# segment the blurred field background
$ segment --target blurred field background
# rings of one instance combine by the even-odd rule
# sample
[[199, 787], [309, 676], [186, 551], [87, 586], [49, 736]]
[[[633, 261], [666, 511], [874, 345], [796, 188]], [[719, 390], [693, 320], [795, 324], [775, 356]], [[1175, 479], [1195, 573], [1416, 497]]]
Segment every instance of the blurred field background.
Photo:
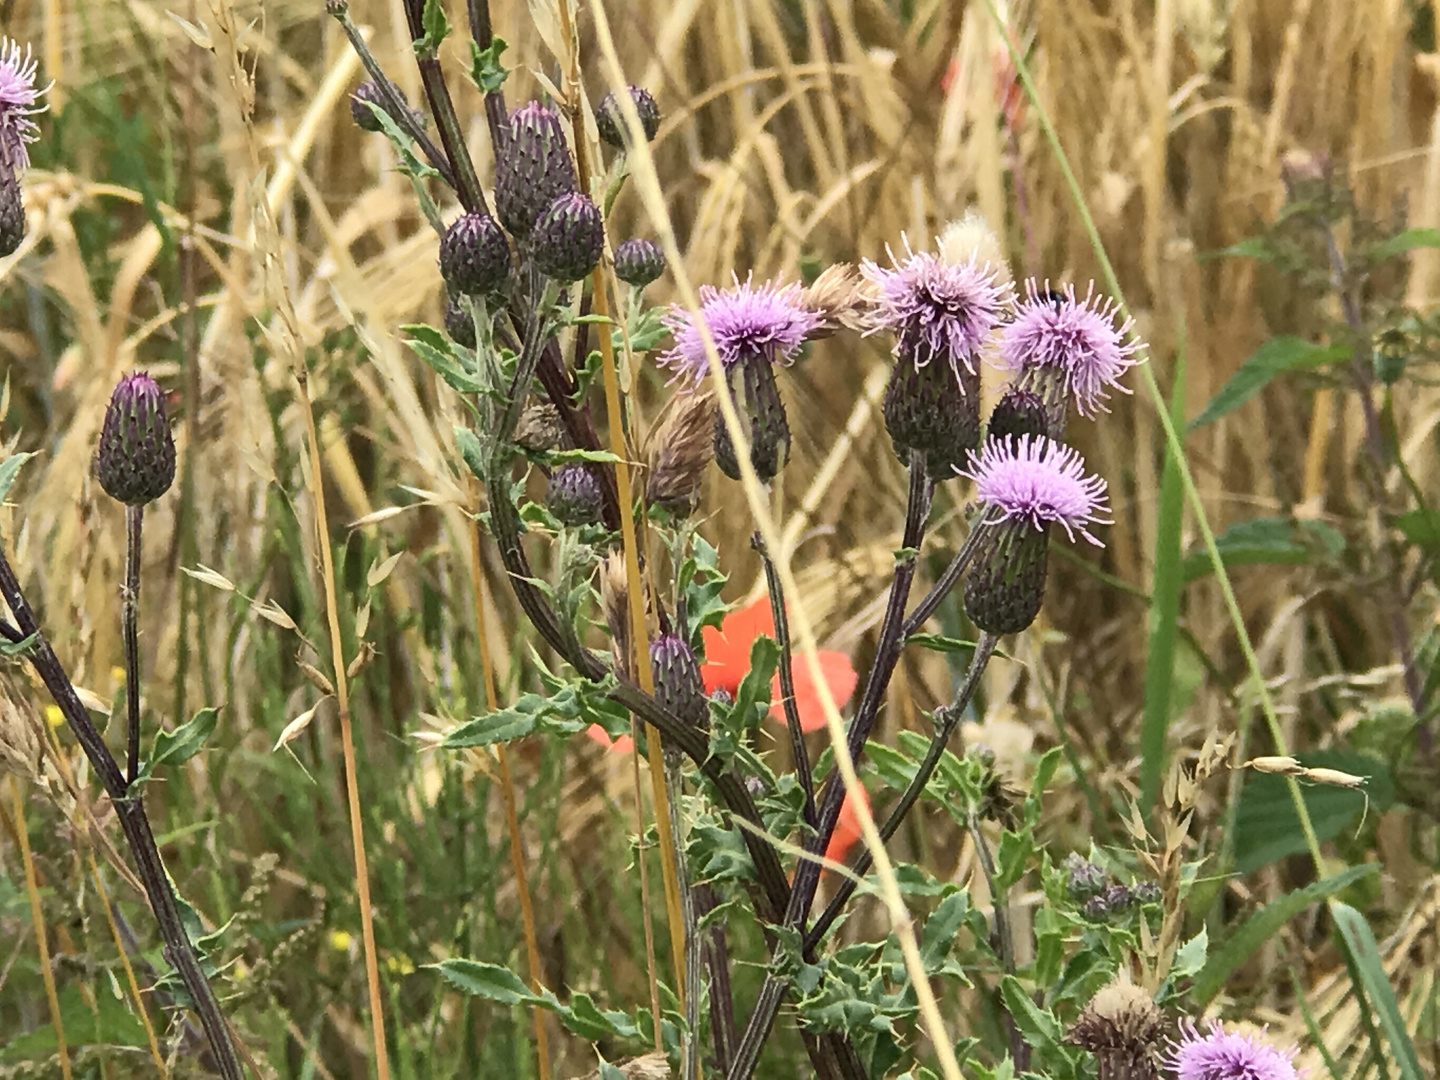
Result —
[[[110, 389], [129, 367], [147, 366], [174, 395], [183, 478], [148, 516], [141, 637], [148, 714], [171, 727], [205, 704], [224, 705], [213, 745], [148, 801], [178, 888], [223, 935], [221, 996], [252, 1049], [280, 1077], [366, 1076], [365, 985], [335, 713], [296, 663], [318, 664], [326, 642], [304, 430], [286, 343], [304, 351], [316, 404], [348, 656], [367, 638], [377, 651], [353, 698], [392, 1057], [399, 1077], [535, 1075], [528, 1017], [455, 997], [421, 966], [450, 954], [520, 964], [519, 914], [492, 758], [428, 753], [419, 735], [482, 711], [465, 516], [478, 497], [454, 450], [455, 398], [400, 342], [400, 325], [440, 320], [436, 243], [384, 138], [358, 130], [347, 105], [361, 68], [339, 29], [315, 2], [6, 0], [3, 32], [33, 45], [54, 88], [25, 192], [30, 237], [0, 268], [0, 365], [8, 382], [5, 449], [37, 451], [0, 514], [0, 528], [73, 679], [107, 703], [120, 691], [119, 594], [124, 515], [88, 475]], [[1440, 71], [1431, 5], [1399, 0], [1161, 0], [1154, 4], [1033, 1], [1005, 12], [1080, 182], [1166, 394], [1184, 353], [1183, 415], [1193, 418], [1258, 345], [1281, 332], [1317, 339], [1338, 316], [1333, 300], [1254, 260], [1212, 257], [1273, 221], [1283, 202], [1282, 163], [1328, 160], [1344, 166], [1359, 209], [1385, 223], [1440, 226]], [[653, 91], [665, 117], [655, 153], [691, 278], [797, 277], [930, 238], [972, 208], [998, 230], [1016, 275], [1088, 282], [1098, 265], [986, 7], [943, 0], [627, 0], [607, 6], [628, 77]], [[1365, 432], [1353, 392], [1315, 377], [1283, 380], [1185, 443], [1212, 527], [1287, 515], [1328, 524], [1346, 541], [1345, 556], [1231, 570], [1292, 749], [1386, 754], [1385, 715], [1405, 702], [1370, 557], [1386, 527], [1357, 475]], [[1045, 827], [1059, 850], [1110, 839], [1137, 784], [1163, 451], [1154, 404], [1141, 391], [1071, 433], [1113, 492], [1105, 551], [1054, 562], [1043, 623], [1014, 643], [1016, 663], [992, 665], [972, 740], [985, 740], [1018, 778], [1034, 749], [1070, 744]], [[864, 669], [899, 540], [905, 484], [876, 409], [889, 363], [885, 345], [848, 336], [822, 342], [782, 380], [797, 443], [780, 504], [811, 617]], [[647, 1000], [627, 765], [582, 739], [523, 743], [513, 757], [547, 986], [588, 991], [618, 1007]], [[46, 894], [67, 1025], [127, 1033], [138, 1050], [108, 1054], [103, 1076], [154, 1075], [136, 1020], [117, 993], [119, 960], [77, 823], [96, 808], [29, 784], [21, 822], [7, 796], [0, 818], [0, 1075], [56, 1075], [14, 830], [28, 827]], [[1330, 837], [1336, 867], [1380, 858], [1386, 870], [1349, 899], [1368, 915], [1429, 1070], [1436, 1068], [1437, 866], [1434, 781], [1397, 772], [1395, 784]], [[1316, 1030], [1347, 1077], [1365, 1074], [1361, 1015], [1328, 930], [1299, 918], [1252, 958], [1223, 992], [1324, 1072]], [[1253, 725], [1254, 700], [1218, 588], [1203, 575], [1183, 591], [1169, 745], [1177, 754]], [[1419, 379], [1392, 403], [1408, 468], [1427, 499], [1440, 498], [1435, 439], [1440, 393]], [[491, 0], [515, 106], [556, 68], [526, 4]], [[1214, 928], [1313, 878], [1314, 868], [1284, 852], [1212, 887]], [[949, 697], [954, 672], [938, 654], [907, 655], [879, 731], [885, 741]], [[713, 476], [703, 531], [718, 547], [740, 600], [757, 575], [737, 490]], [[523, 622], [488, 556], [489, 630], [506, 693], [535, 688]], [[1238, 777], [1207, 786], [1192, 830], [1199, 853], [1254, 848], [1267, 824], [1234, 820]], [[975, 867], [969, 843], [933, 812], [902, 832], [894, 847], [942, 878], [966, 881]], [[378, 58], [414, 103], [421, 92], [398, 2], [351, 0]], [[489, 139], [460, 33], [443, 52], [482, 178], [491, 176]], [[1395, 300], [1428, 311], [1440, 286], [1440, 251], [1417, 249], [1391, 287]], [[134, 891], [110, 868], [103, 877], [151, 957], [154, 930]], [[593, 1069], [589, 1047], [554, 1029], [557, 1077]], [[794, 1075], [804, 1061], [794, 1036], [777, 1035], [760, 1075]], [[961, 534], [953, 503], [939, 499], [932, 560], [939, 567]], [[611, 236], [654, 235], [636, 195], [618, 200]], [[586, 1], [579, 24], [591, 102], [605, 94]], [[1406, 614], [1417, 641], [1436, 625], [1436, 590], [1425, 585]], [[284, 751], [271, 752], [283, 727], [319, 703], [311, 725]], [[652, 416], [664, 383], [649, 369], [637, 374]], [[963, 1032], [969, 1006], [951, 995], [946, 1016]], [[742, 1014], [762, 969], [737, 977]], [[759, 935], [741, 932], [736, 951], [760, 960]], [[58, 741], [83, 780], [83, 759], [62, 728]], [[884, 924], [866, 907], [847, 933]], [[1247, 752], [1270, 749], [1257, 724]]]

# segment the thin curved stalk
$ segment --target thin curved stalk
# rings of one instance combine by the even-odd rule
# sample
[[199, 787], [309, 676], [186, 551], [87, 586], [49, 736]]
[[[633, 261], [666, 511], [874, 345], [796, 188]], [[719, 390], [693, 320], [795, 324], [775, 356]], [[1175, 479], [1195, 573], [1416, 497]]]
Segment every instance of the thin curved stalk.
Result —
[[132, 784], [139, 773], [140, 745], [140, 666], [138, 644], [138, 611], [142, 533], [144, 505], [126, 505], [125, 510], [127, 543], [124, 582], [122, 588], [122, 634], [125, 664], [127, 719], [127, 781]]
[[794, 681], [790, 637], [783, 590], [776, 567], [762, 538], [757, 532], [752, 538], [752, 545], [761, 557], [765, 572], [777, 642], [780, 648], [778, 671], [781, 685], [782, 702], [796, 771], [805, 799], [804, 814], [807, 824], [813, 829], [817, 824], [817, 815], [813, 776], [799, 716]]

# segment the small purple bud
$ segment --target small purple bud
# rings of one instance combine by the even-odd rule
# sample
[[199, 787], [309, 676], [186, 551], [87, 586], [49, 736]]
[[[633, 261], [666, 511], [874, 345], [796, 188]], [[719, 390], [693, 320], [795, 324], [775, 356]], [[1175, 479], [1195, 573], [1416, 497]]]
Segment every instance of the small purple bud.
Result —
[[26, 221], [20, 183], [11, 170], [0, 163], [0, 257], [9, 256], [17, 250], [24, 238], [26, 231]]
[[1104, 893], [1090, 898], [1081, 909], [1083, 917], [1092, 922], [1104, 922], [1108, 920], [1111, 912]]
[[582, 464], [560, 466], [551, 476], [546, 500], [548, 508], [563, 525], [574, 527], [596, 524], [602, 519], [603, 497], [599, 483], [588, 467]]
[[442, 276], [454, 292], [475, 295], [483, 295], [497, 290], [508, 279], [511, 269], [509, 246], [503, 232], [489, 214], [472, 212], [462, 215], [448, 227], [439, 245], [439, 263]]
[[452, 298], [446, 305], [443, 318], [446, 331], [453, 341], [465, 348], [472, 349], [476, 346], [475, 324], [469, 312]]
[[1012, 385], [994, 407], [987, 424], [986, 439], [1003, 439], [1013, 443], [1023, 436], [1039, 437], [1047, 434], [1049, 427], [1046, 405], [1042, 397], [1033, 391]]
[[654, 242], [642, 238], [634, 238], [623, 243], [615, 250], [614, 263], [616, 275], [619, 279], [636, 288], [642, 288], [660, 277], [666, 266], [664, 254]]
[[540, 216], [560, 194], [577, 190], [575, 174], [559, 112], [533, 100], [516, 110], [510, 119], [508, 137], [497, 158], [495, 200], [496, 214], [506, 229], [517, 237], [528, 236]]
[[1162, 891], [1158, 883], [1151, 881], [1144, 881], [1133, 886], [1131, 892], [1136, 902], [1142, 904], [1152, 904], [1159, 903], [1162, 898]]
[[173, 482], [176, 468], [175, 448], [167, 417], [164, 393], [148, 373], [137, 371], [124, 376], [114, 391], [105, 415], [94, 463], [95, 476], [107, 494], [128, 505], [141, 506], [164, 495]]
[[693, 651], [682, 638], [674, 634], [664, 634], [651, 644], [650, 653], [655, 685], [656, 701], [680, 718], [695, 727], [706, 727], [708, 720], [708, 706], [697, 659]]
[[[611, 91], [601, 102], [595, 112], [597, 131], [602, 140], [614, 147], [624, 149], [628, 130], [617, 95]], [[639, 117], [646, 142], [654, 141], [659, 128], [660, 114], [656, 99], [644, 88], [631, 86], [627, 89]]]
[[1066, 874], [1066, 891], [1072, 899], [1078, 902], [1085, 901], [1102, 893], [1107, 886], [1109, 876], [1103, 868], [1086, 860], [1077, 853], [1071, 853], [1062, 864]]
[[577, 192], [570, 192], [558, 196], [536, 222], [532, 239], [535, 266], [543, 273], [559, 282], [570, 283], [586, 277], [598, 263], [604, 248], [604, 224], [599, 209], [589, 197]]

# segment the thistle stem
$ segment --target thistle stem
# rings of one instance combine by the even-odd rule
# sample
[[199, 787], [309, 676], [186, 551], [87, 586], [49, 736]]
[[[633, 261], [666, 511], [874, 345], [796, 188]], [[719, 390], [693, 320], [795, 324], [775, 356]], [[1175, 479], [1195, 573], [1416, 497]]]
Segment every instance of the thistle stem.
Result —
[[122, 632], [125, 666], [127, 717], [127, 784], [133, 784], [139, 772], [140, 752], [140, 666], [138, 642], [138, 611], [142, 533], [144, 505], [125, 505], [127, 545], [124, 582], [122, 588]]
[[[242, 1080], [242, 1071], [226, 1020], [200, 965], [180, 917], [178, 906], [143, 807], [143, 791], [129, 796], [124, 774], [86, 711], [60, 661], [45, 638], [3, 550], [0, 545], [0, 590], [16, 621], [19, 640], [33, 636], [35, 640], [27, 656], [48, 689], [110, 797], [165, 944], [165, 956], [177, 972], [190, 995], [223, 1080]], [[16, 641], [8, 626], [2, 627], [3, 635]]]
[[[976, 815], [972, 812], [967, 818], [967, 828], [976, 847], [977, 854], [991, 893], [995, 924], [994, 931], [995, 943], [1005, 972], [1013, 976], [1016, 968], [1007, 890], [997, 890], [995, 864]], [[1030, 1062], [1030, 1048], [1021, 1034], [1013, 1016], [1007, 1010], [1005, 1015], [1012, 1059], [1018, 1072], [1028, 1071]]]
[[751, 544], [761, 557], [765, 572], [777, 642], [780, 648], [779, 673], [784, 711], [796, 770], [805, 798], [804, 814], [807, 824], [814, 828], [816, 824], [816, 809], [813, 777], [799, 716], [793, 675], [792, 652], [782, 584], [775, 565], [758, 530], [752, 537]]
[[665, 752], [665, 774], [671, 833], [683, 921], [686, 983], [683, 997], [686, 1028], [682, 1035], [680, 1080], [696, 1080], [699, 1063], [699, 1003], [702, 992], [701, 967], [701, 939], [698, 931], [695, 899], [689, 878], [685, 844], [685, 831], [680, 813], [680, 804], [684, 788], [680, 754], [676, 749]]

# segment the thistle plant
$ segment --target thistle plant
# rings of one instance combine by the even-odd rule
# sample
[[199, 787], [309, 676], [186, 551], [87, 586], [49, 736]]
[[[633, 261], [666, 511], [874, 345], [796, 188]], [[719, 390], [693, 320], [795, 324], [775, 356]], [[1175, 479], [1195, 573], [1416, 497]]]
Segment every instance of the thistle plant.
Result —
[[30, 162], [27, 146], [39, 138], [39, 130], [33, 118], [47, 109], [42, 99], [48, 87], [36, 87], [38, 66], [27, 45], [22, 52], [20, 44], [0, 35], [0, 258], [12, 254], [24, 238], [25, 222], [21, 194], [21, 182]]

